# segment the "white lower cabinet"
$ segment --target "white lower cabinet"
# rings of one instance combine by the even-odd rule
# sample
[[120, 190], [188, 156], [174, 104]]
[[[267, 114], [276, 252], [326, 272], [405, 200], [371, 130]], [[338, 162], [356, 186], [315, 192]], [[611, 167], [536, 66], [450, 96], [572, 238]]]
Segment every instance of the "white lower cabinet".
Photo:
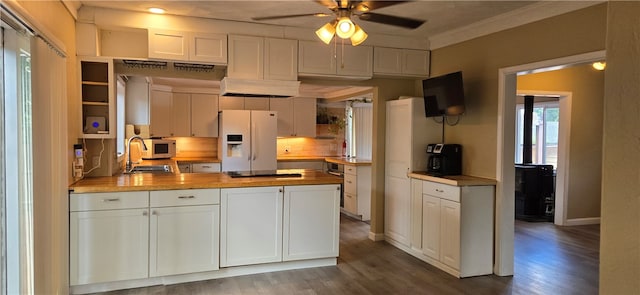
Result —
[[241, 188], [221, 189], [220, 267], [225, 267], [282, 261], [282, 227], [283, 187], [256, 187], [254, 188]]
[[70, 285], [77, 285], [144, 278], [148, 277], [148, 238], [149, 214], [148, 205], [148, 192], [114, 193], [72, 194], [70, 198]]
[[339, 248], [339, 231], [340, 213], [339, 209], [340, 195], [340, 185], [309, 185], [307, 186], [284, 186], [284, 215], [283, 260], [287, 261], [318, 258], [337, 257]]
[[216, 189], [203, 189], [201, 190], [188, 190], [154, 191], [150, 192], [151, 214], [149, 232], [150, 242], [149, 277], [181, 274], [215, 270], [219, 269], [219, 209], [220, 191]]
[[245, 188], [221, 189], [221, 237], [220, 260], [221, 267], [236, 266], [285, 261], [337, 257], [339, 244], [339, 209], [340, 185], [305, 185], [299, 186]]
[[[493, 269], [493, 229], [494, 207], [494, 186], [455, 186], [432, 182], [412, 179], [412, 200], [422, 200], [421, 204], [412, 201], [412, 238], [411, 253], [424, 260], [458, 277], [464, 277], [491, 274]], [[418, 205], [421, 210], [414, 210]], [[421, 240], [416, 239], [421, 233]]]

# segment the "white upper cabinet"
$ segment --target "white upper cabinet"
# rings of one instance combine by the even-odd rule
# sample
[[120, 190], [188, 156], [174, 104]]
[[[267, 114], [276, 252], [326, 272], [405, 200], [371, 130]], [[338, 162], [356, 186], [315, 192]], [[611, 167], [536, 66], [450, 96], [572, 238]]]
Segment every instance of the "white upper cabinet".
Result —
[[153, 58], [174, 60], [198, 62], [218, 64], [227, 64], [227, 34], [197, 33], [156, 29], [149, 29], [148, 34], [149, 48], [148, 57]]
[[229, 62], [227, 70], [227, 77], [240, 79], [269, 80], [297, 80], [297, 40], [292, 40], [247, 36], [229, 35]]
[[293, 81], [297, 80], [298, 66], [298, 40], [293, 40], [283, 39], [265, 38], [264, 63], [264, 80], [282, 80]]
[[425, 77], [429, 76], [430, 51], [424, 50], [403, 49], [380, 47], [374, 47], [374, 60], [373, 71], [375, 75], [386, 76], [400, 76], [421, 77]]
[[286, 137], [290, 136], [311, 137], [316, 137], [316, 98], [272, 98], [270, 101], [270, 110], [278, 112], [278, 136]]
[[190, 136], [199, 137], [218, 137], [218, 95], [193, 93], [191, 96], [190, 122], [191, 126], [191, 132]]
[[221, 96], [219, 103], [219, 110], [269, 110], [269, 99], [267, 98], [243, 97], [239, 96]]
[[299, 41], [299, 58], [298, 71], [300, 76], [345, 76], [366, 78], [370, 78], [373, 74], [373, 48], [369, 46], [358, 46], [354, 47], [350, 45], [339, 48], [335, 53], [335, 47], [321, 42], [311, 41]]
[[195, 93], [181, 93], [152, 89], [150, 98], [150, 135], [154, 137], [169, 137], [173, 136], [182, 137], [218, 137], [217, 119], [218, 113], [218, 95], [213, 94]]
[[150, 92], [150, 136], [155, 137], [168, 137], [173, 136], [173, 122], [174, 118], [173, 107], [173, 92], [153, 89]]

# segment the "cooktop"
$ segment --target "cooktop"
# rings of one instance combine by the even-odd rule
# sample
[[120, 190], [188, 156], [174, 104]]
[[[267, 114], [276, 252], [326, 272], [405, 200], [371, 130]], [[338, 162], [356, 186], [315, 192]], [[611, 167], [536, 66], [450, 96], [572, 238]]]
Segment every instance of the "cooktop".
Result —
[[250, 177], [300, 177], [303, 175], [300, 173], [295, 173], [279, 172], [276, 170], [259, 170], [255, 171], [232, 171], [224, 172], [228, 175], [233, 178]]

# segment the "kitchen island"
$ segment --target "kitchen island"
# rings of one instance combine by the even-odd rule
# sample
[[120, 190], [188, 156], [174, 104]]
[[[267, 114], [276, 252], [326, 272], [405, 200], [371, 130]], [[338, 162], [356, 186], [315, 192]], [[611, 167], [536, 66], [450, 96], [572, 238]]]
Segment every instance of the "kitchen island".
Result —
[[299, 173], [300, 177], [251, 177], [233, 178], [224, 173], [130, 174], [83, 179], [70, 187], [69, 207], [70, 215], [70, 278], [71, 292], [77, 294], [164, 284], [169, 284], [292, 269], [336, 265], [339, 240], [339, 203], [341, 178], [314, 170], [287, 169], [277, 171], [286, 174]]

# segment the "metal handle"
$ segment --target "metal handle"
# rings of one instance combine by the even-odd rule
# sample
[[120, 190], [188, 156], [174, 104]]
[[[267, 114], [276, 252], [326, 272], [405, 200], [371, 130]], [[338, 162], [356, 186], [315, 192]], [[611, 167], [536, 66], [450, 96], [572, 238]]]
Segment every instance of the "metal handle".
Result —
[[205, 165], [207, 166], [202, 166], [202, 168], [213, 168], [211, 166]]
[[147, 211], [143, 211], [142, 215], [144, 216], [148, 216], [148, 212]]
[[282, 193], [283, 191], [282, 187], [281, 189], [280, 187], [279, 192]]
[[160, 215], [156, 212], [158, 211], [153, 210], [152, 213], [152, 215]]
[[346, 182], [351, 184], [353, 182], [350, 181], [348, 181]]
[[340, 190], [340, 186], [338, 186], [336, 187], [339, 192]]
[[180, 196], [177, 198], [182, 199], [193, 199], [196, 197], [192, 195], [188, 196]]
[[444, 192], [444, 190], [436, 189], [435, 190], [435, 191], [440, 193]]
[[120, 201], [120, 198], [106, 198], [101, 201], [105, 202], [113, 202]]

